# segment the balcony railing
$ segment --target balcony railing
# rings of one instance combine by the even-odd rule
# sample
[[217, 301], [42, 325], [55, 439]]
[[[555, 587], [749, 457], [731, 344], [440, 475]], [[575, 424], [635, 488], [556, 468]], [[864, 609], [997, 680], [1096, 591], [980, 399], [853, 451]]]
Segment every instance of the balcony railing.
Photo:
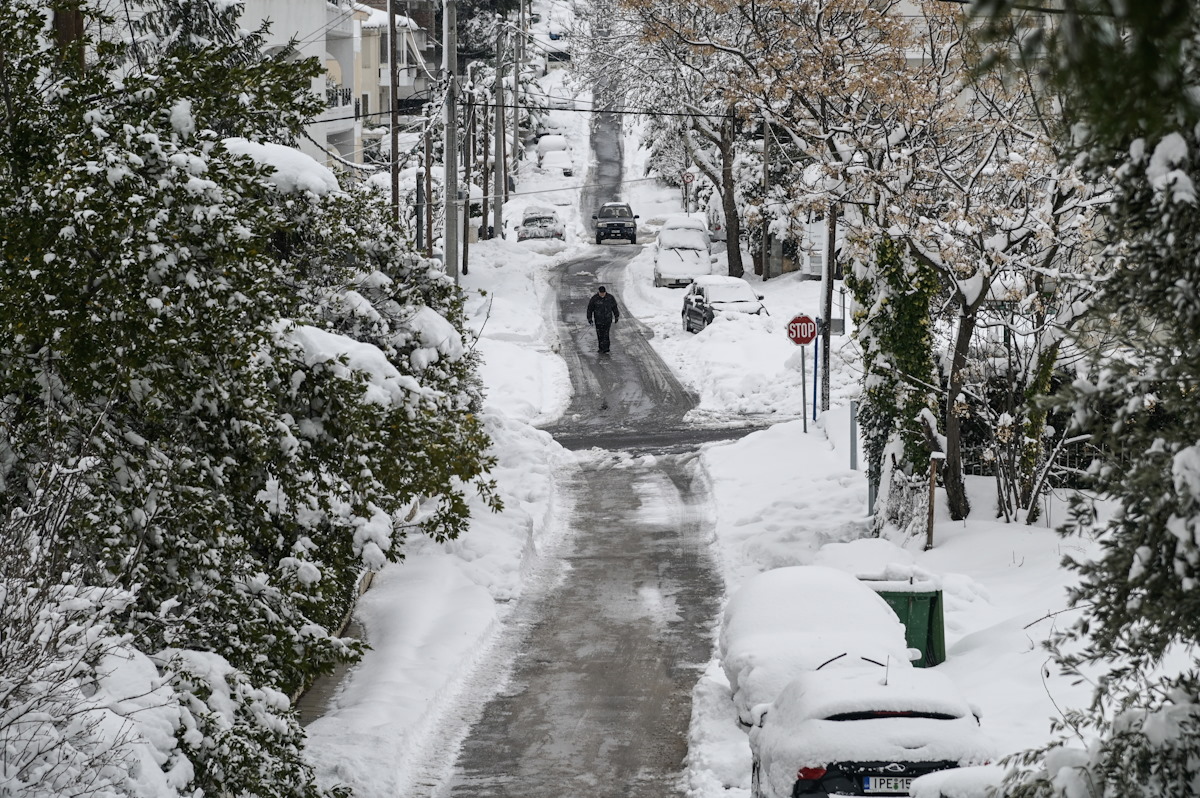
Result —
[[352, 89], [347, 87], [332, 86], [326, 88], [327, 102], [327, 107], [332, 108], [350, 105], [353, 99], [352, 94]]

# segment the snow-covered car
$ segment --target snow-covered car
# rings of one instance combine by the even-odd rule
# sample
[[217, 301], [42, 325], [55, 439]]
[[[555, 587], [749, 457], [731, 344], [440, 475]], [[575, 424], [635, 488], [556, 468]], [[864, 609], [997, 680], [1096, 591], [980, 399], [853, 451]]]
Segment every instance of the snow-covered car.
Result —
[[981, 730], [978, 717], [950, 679], [938, 671], [906, 667], [858, 666], [844, 669], [829, 668], [803, 673], [789, 683], [772, 703], [758, 708], [749, 737], [752, 755], [752, 798], [800, 798], [808, 796], [908, 795], [913, 779], [939, 770], [986, 764], [994, 754], [994, 744]]
[[913, 668], [909, 662], [921, 653], [907, 646], [903, 624], [881, 596], [847, 572], [823, 566], [788, 566], [767, 571], [747, 579], [726, 604], [719, 640], [719, 655], [741, 723], [751, 726], [754, 707], [774, 701], [785, 686], [802, 673], [823, 669], [837, 669], [877, 663], [894, 671]]
[[516, 230], [518, 241], [553, 238], [565, 240], [565, 228], [560, 218], [553, 209], [537, 206], [526, 208], [521, 223]]
[[769, 315], [762, 301], [762, 296], [756, 293], [747, 281], [741, 278], [722, 275], [709, 275], [694, 278], [684, 297], [682, 313], [683, 327], [686, 332], [698, 332], [708, 326], [721, 314], [734, 313], [760, 315]]
[[574, 170], [574, 165], [570, 154], [566, 151], [559, 150], [547, 152], [542, 158], [541, 167], [544, 171], [557, 175], [567, 176], [568, 177], [573, 176]]
[[548, 99], [548, 105], [550, 109], [561, 110], [575, 110], [575, 98], [567, 88], [560, 85], [549, 88], [547, 93]]
[[653, 274], [655, 287], [680, 287], [689, 285], [695, 278], [711, 274], [714, 261], [707, 232], [698, 222], [697, 226], [683, 225], [669, 227], [665, 226], [659, 232], [655, 245]]
[[542, 164], [546, 155], [551, 152], [562, 151], [569, 151], [570, 148], [565, 136], [558, 134], [547, 134], [538, 139], [536, 146], [539, 167]]
[[563, 135], [566, 130], [566, 125], [561, 121], [552, 117], [547, 114], [543, 114], [539, 119], [535, 128], [535, 134], [539, 139], [544, 136], [549, 135]]
[[712, 239], [707, 220], [703, 213], [673, 213], [665, 217], [661, 230], [684, 229], [694, 229], [703, 231], [711, 243]]
[[596, 226], [596, 243], [600, 245], [604, 240], [617, 238], [627, 240], [631, 243], [636, 243], [638, 215], [634, 214], [628, 204], [619, 202], [611, 202], [603, 204], [592, 216]]

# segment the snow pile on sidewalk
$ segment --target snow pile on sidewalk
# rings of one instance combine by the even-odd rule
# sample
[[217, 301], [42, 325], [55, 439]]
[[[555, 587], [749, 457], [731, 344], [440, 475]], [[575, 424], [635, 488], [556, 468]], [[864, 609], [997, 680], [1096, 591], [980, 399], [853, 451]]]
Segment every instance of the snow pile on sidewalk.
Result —
[[351, 785], [359, 797], [410, 794], [413, 765], [427, 755], [426, 746], [442, 744], [429, 735], [475, 663], [484, 654], [503, 621], [509, 602], [519, 596], [529, 563], [558, 532], [554, 474], [574, 457], [530, 424], [558, 415], [570, 397], [565, 363], [553, 353], [556, 331], [543, 320], [549, 269], [559, 256], [535, 252], [536, 247], [499, 241], [478, 245], [472, 252], [471, 275], [463, 281], [471, 327], [481, 336], [477, 345], [483, 357], [482, 373], [487, 387], [484, 417], [498, 460], [494, 475], [505, 510], [495, 515], [476, 500], [469, 534], [441, 545], [414, 532], [405, 546], [406, 560], [386, 566], [360, 601], [356, 615], [372, 648], [343, 683], [323, 716], [308, 725], [308, 753], [325, 782]]

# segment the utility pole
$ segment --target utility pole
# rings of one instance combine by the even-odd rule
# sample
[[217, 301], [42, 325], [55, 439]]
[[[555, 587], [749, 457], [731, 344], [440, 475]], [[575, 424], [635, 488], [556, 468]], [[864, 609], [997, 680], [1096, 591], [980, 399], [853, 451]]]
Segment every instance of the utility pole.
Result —
[[444, 175], [445, 193], [444, 201], [445, 213], [443, 258], [444, 267], [457, 284], [459, 267], [458, 235], [459, 231], [458, 206], [458, 151], [459, 145], [457, 132], [458, 118], [456, 11], [456, 0], [444, 0], [443, 70], [448, 82], [444, 110]]
[[[398, 84], [397, 43], [397, 27], [396, 0], [388, 0], [389, 47], [389, 86], [390, 120], [390, 166], [392, 211], [394, 223], [399, 225], [400, 215], [399, 182], [399, 160], [398, 156], [399, 136], [399, 118], [397, 88]], [[417, 222], [419, 229], [420, 221], [419, 216]], [[422, 238], [418, 234], [418, 241]]]
[[480, 110], [483, 117], [483, 132], [480, 141], [480, 148], [482, 162], [481, 177], [482, 198], [481, 217], [481, 238], [485, 239], [492, 238], [488, 233], [489, 203], [489, 152], [491, 115], [485, 102]]
[[425, 196], [424, 174], [423, 169], [418, 171], [416, 185], [415, 229], [416, 233], [416, 246], [418, 251], [423, 251], [425, 247], [424, 235], [425, 231], [424, 219], [425, 213], [424, 209], [429, 199]]
[[822, 280], [822, 316], [824, 321], [821, 333], [822, 345], [822, 364], [820, 394], [822, 411], [828, 410], [830, 405], [830, 362], [833, 288], [835, 269], [836, 213], [837, 207], [835, 203], [830, 202], [827, 211], [827, 242], [824, 273]]
[[82, 44], [84, 29], [84, 21], [83, 12], [79, 7], [74, 8], [58, 8], [53, 13], [53, 24], [55, 43], [59, 50], [61, 63], [72, 65], [81, 75], [85, 67], [85, 50]]
[[496, 109], [496, 116], [494, 130], [494, 153], [493, 198], [493, 237], [502, 237], [502, 210], [505, 198], [505, 188], [507, 184], [505, 172], [505, 149], [504, 142], [505, 132], [503, 102], [504, 98], [503, 79], [503, 46], [504, 40], [503, 33], [499, 32], [497, 44], [496, 77], [494, 88]]
[[524, 1], [520, 0], [519, 5], [517, 29], [514, 33], [514, 45], [512, 121], [512, 132], [513, 136], [511, 162], [511, 169], [514, 173], [518, 167], [521, 141], [519, 127], [520, 120], [519, 107], [519, 99], [522, 65], [524, 57]]
[[430, 127], [432, 121], [429, 107], [426, 105], [426, 127], [424, 135], [425, 192], [425, 240], [426, 248], [425, 253], [426, 257], [432, 257], [433, 237], [432, 150], [432, 135]]
[[462, 270], [461, 275], [468, 275], [468, 255], [472, 222], [471, 207], [471, 196], [475, 138], [475, 125], [476, 121], [473, 88], [473, 82], [468, 80], [467, 111], [467, 120], [465, 126], [464, 167], [464, 184], [466, 188], [466, 198], [463, 213]]
[[770, 138], [770, 124], [765, 116], [763, 122], [763, 168], [762, 183], [763, 191], [762, 214], [762, 236], [760, 262], [761, 268], [758, 272], [765, 281], [770, 278], [770, 244], [769, 221], [767, 211], [769, 188]]

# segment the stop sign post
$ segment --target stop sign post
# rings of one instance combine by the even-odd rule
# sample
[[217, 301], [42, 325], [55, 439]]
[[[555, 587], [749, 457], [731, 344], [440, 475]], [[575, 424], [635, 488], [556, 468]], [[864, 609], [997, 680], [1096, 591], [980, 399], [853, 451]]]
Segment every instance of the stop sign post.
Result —
[[[799, 313], [788, 322], [786, 330], [789, 339], [795, 344], [802, 347], [814, 341], [818, 330], [818, 325], [811, 317]], [[805, 350], [801, 347], [801, 391], [803, 431], [807, 433], [807, 398]]]

